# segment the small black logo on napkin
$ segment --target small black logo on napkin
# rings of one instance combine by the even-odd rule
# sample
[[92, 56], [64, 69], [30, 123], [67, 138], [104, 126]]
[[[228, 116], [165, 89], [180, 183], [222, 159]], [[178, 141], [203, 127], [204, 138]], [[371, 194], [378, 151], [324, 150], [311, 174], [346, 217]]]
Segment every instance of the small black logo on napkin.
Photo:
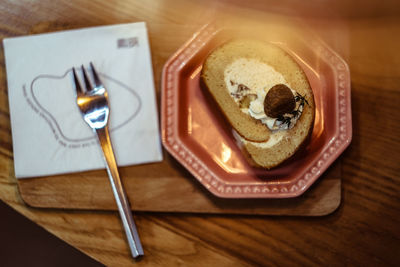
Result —
[[120, 48], [130, 48], [135, 46], [138, 45], [138, 38], [136, 37], [133, 37], [129, 38], [121, 38], [117, 40], [117, 47]]

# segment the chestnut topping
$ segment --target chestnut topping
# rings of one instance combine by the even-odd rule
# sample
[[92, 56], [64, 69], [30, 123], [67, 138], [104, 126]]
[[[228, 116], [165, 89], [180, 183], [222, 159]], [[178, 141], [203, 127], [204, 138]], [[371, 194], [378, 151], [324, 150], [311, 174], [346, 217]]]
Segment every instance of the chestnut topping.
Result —
[[274, 118], [278, 118], [278, 117], [291, 112], [295, 109], [296, 104], [295, 102], [295, 98], [290, 88], [283, 84], [277, 84], [270, 89], [267, 94], [264, 100], [264, 110], [267, 116]]

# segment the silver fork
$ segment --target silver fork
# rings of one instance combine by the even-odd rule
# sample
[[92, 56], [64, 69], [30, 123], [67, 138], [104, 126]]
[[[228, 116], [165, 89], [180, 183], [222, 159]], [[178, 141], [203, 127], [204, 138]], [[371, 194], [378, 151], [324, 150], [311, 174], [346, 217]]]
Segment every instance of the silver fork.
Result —
[[108, 121], [110, 109], [108, 103], [108, 94], [106, 89], [100, 80], [99, 76], [91, 62], [90, 65], [93, 77], [94, 87], [83, 65], [82, 66], [83, 77], [86, 90], [82, 88], [77, 74], [75, 68], [73, 68], [73, 73], [77, 98], [77, 104], [85, 121], [93, 130], [97, 134], [103, 153], [106, 164], [107, 171], [112, 188], [113, 193], [115, 198], [132, 255], [135, 258], [144, 254], [143, 249], [137, 231], [127, 197], [120, 178], [110, 139], [108, 127]]

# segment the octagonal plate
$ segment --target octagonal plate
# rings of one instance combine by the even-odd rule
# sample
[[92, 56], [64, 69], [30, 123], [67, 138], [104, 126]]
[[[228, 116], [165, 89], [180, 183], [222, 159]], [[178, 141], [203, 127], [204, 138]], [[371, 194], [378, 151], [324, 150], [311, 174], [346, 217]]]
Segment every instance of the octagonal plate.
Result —
[[289, 160], [273, 170], [268, 170], [251, 167], [244, 158], [233, 136], [232, 130], [213, 100], [200, 83], [200, 72], [205, 58], [213, 49], [234, 37], [251, 37], [244, 32], [237, 29], [219, 28], [214, 23], [205, 26], [198, 32], [171, 57], [164, 66], [162, 82], [161, 117], [162, 140], [164, 147], [201, 183], [211, 192], [217, 196], [227, 198], [285, 198], [298, 196], [307, 190], [338, 157], [350, 143], [352, 135], [350, 88], [350, 76], [348, 67], [343, 59], [319, 39], [302, 33], [297, 35], [280, 33], [264, 40], [278, 45], [293, 57], [305, 71], [313, 90], [316, 106], [316, 114], [312, 136], [306, 147], [297, 153]]

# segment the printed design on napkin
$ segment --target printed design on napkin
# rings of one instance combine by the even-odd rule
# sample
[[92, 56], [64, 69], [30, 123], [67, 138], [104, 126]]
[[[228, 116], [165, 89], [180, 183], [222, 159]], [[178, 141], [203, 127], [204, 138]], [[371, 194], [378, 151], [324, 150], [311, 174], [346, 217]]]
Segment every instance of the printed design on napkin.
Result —
[[121, 38], [117, 40], [117, 47], [118, 49], [123, 48], [131, 48], [139, 44], [137, 43], [139, 42], [137, 37], [131, 37], [129, 38]]
[[[26, 89], [24, 86], [24, 95], [28, 104], [41, 118], [45, 120], [58, 143], [64, 147], [73, 148], [85, 147], [96, 144], [96, 137], [90, 128], [86, 125], [78, 108], [76, 102], [75, 87], [73, 83], [72, 73], [72, 69], [70, 69], [60, 76], [47, 74], [42, 74], [33, 79], [30, 86], [30, 91], [26, 93]], [[133, 89], [121, 82], [105, 74], [98, 73], [109, 93], [110, 115], [110, 132], [117, 131], [122, 128], [135, 118], [141, 110], [142, 104], [141, 98]], [[120, 99], [129, 99], [132, 104], [128, 106], [118, 104]], [[118, 114], [118, 116], [113, 116], [113, 114]], [[63, 105], [60, 104], [62, 100]]]

